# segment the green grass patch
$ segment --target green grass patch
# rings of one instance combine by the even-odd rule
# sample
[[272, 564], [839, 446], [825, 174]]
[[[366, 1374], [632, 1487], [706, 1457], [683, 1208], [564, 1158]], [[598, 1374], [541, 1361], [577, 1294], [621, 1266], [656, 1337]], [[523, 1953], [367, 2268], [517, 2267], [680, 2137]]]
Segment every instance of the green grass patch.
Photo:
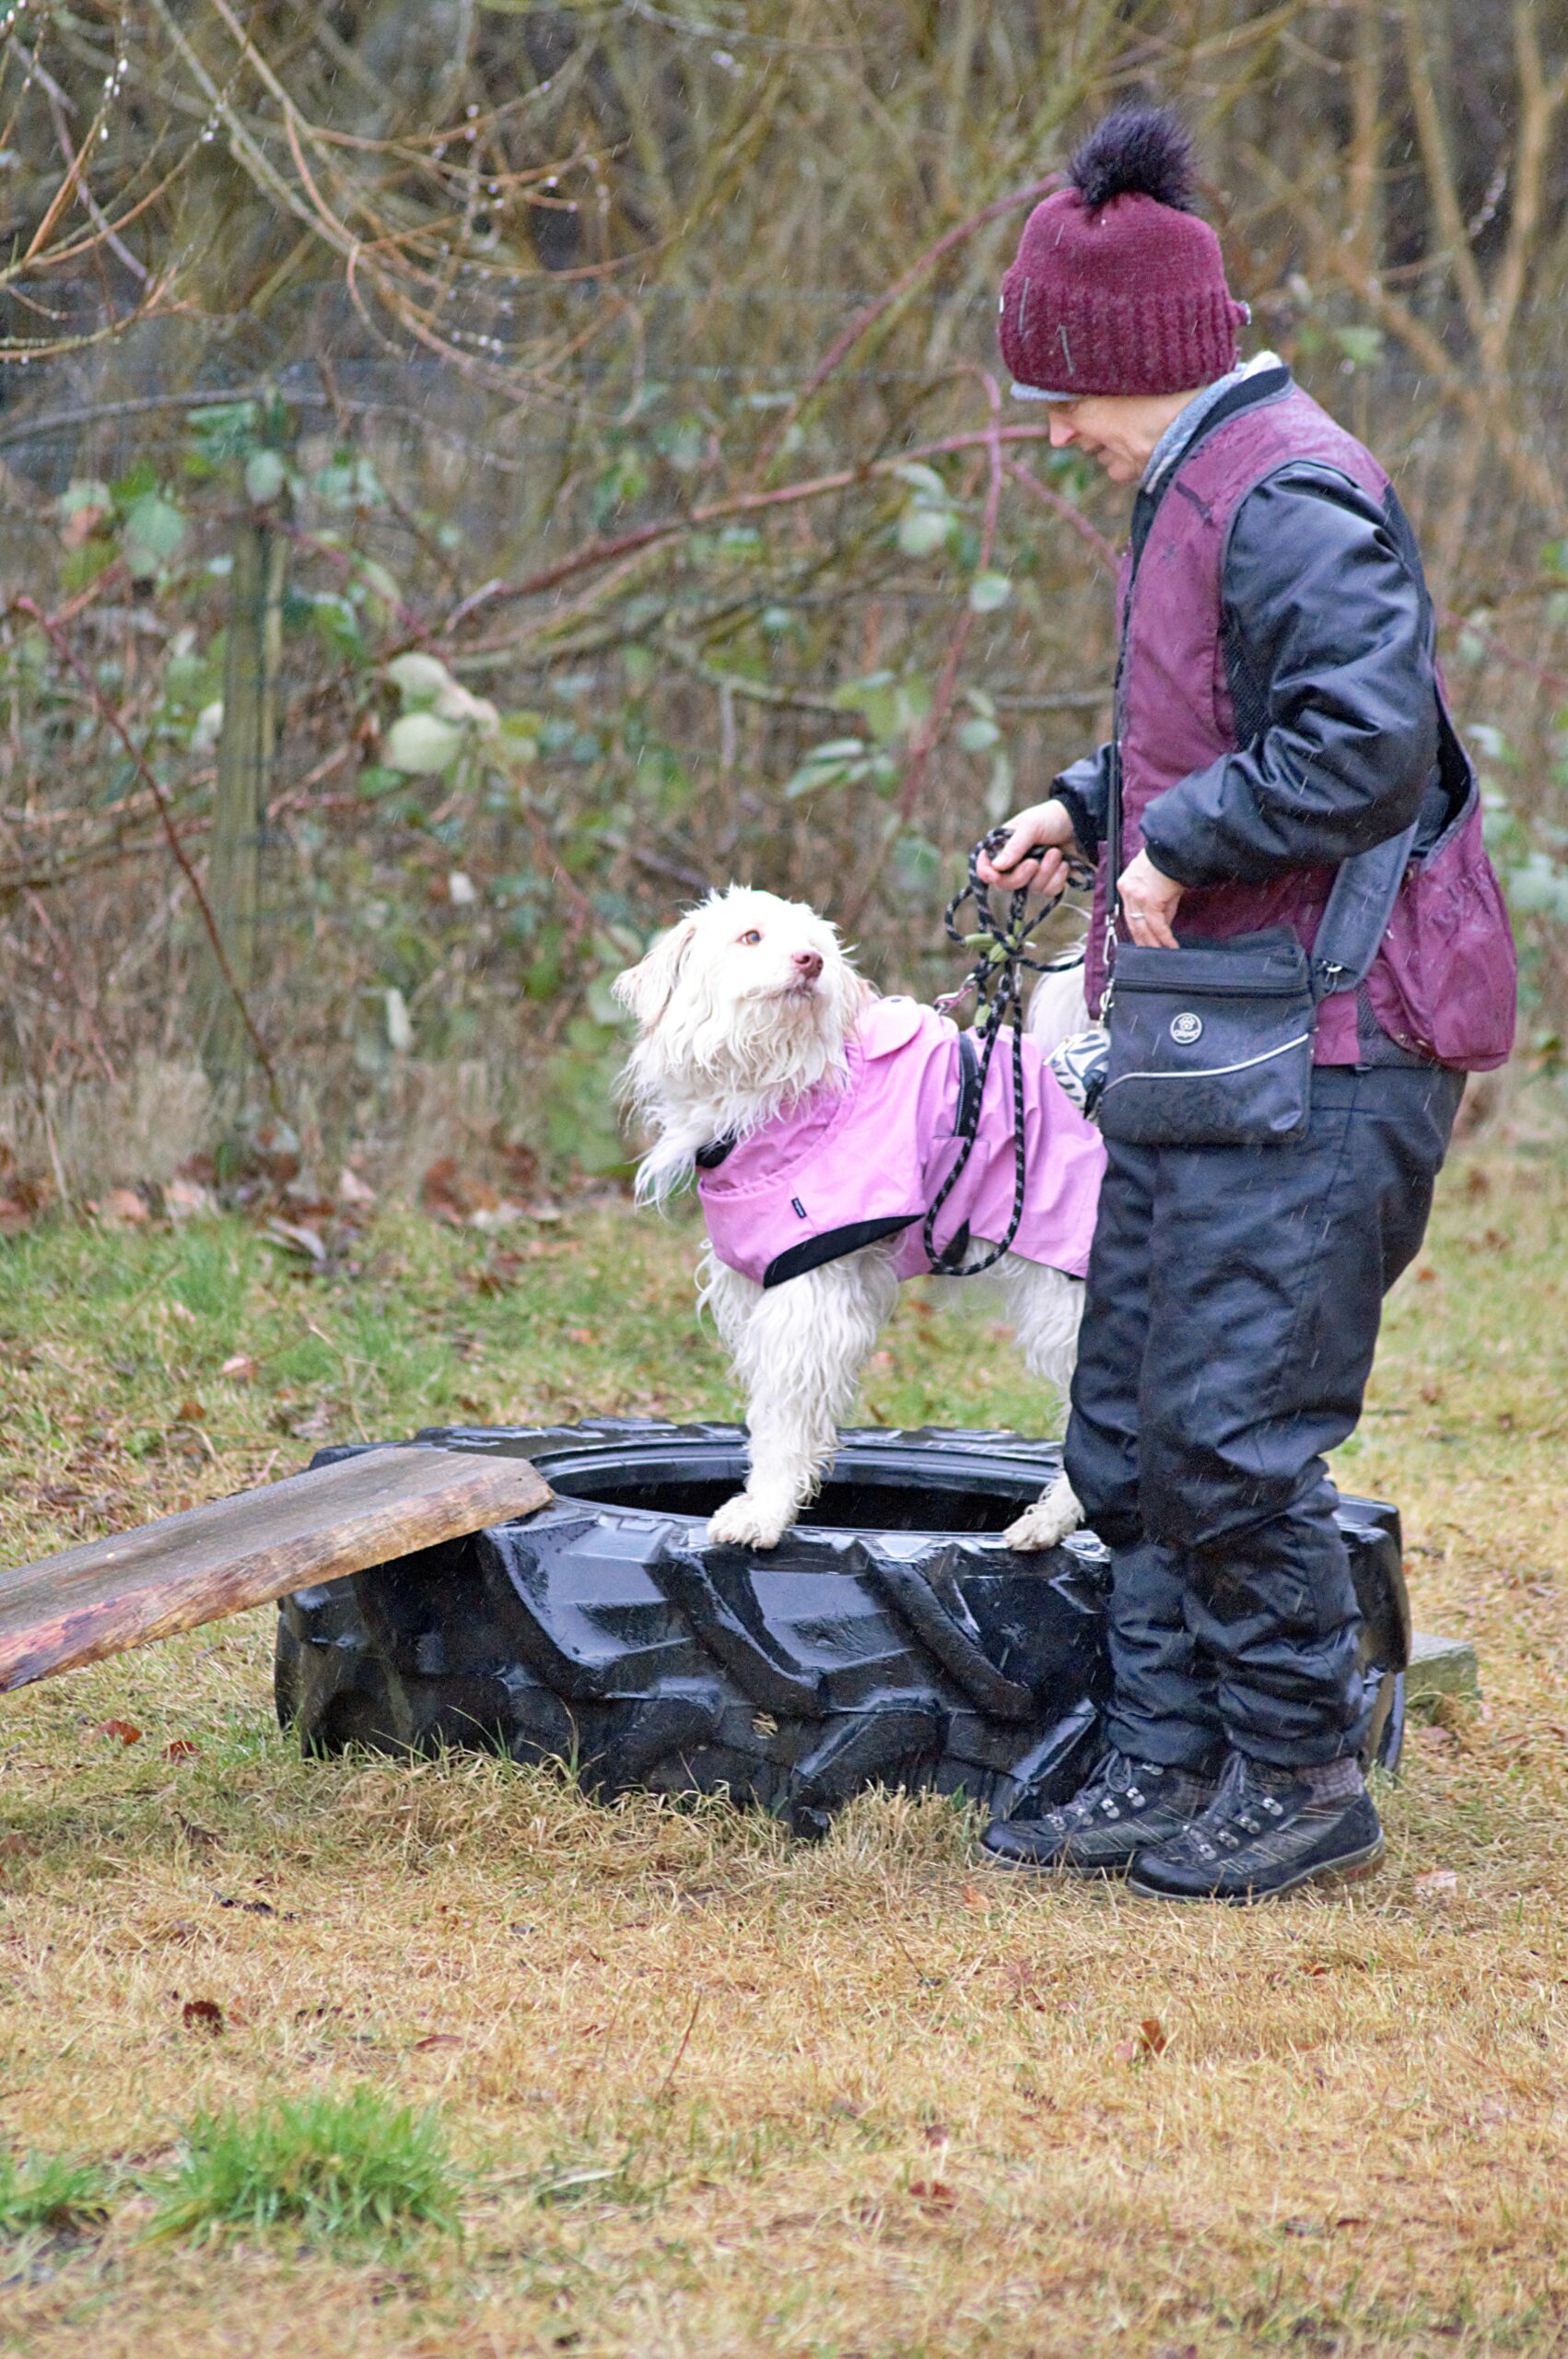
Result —
[[322, 2094], [243, 2114], [234, 2110], [198, 2117], [186, 2133], [181, 2167], [158, 2203], [149, 2233], [156, 2238], [185, 2236], [205, 2240], [241, 2232], [263, 2236], [286, 2227], [323, 2242], [381, 2240], [421, 2229], [456, 2232], [461, 2178], [436, 2114], [394, 2104], [366, 2084], [343, 2096]]
[[29, 2154], [21, 2158], [8, 2152], [0, 2154], [0, 2237], [12, 2240], [36, 2231], [64, 2233], [94, 2225], [105, 2217], [109, 2209], [107, 2178], [99, 2165], [63, 2154]]

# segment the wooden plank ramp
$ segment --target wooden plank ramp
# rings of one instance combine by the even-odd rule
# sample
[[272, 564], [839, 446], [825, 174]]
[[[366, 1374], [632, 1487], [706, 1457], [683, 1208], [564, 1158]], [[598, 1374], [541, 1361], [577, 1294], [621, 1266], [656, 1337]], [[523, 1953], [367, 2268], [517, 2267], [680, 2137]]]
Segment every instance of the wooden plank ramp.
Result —
[[553, 1496], [543, 1478], [527, 1460], [422, 1446], [398, 1446], [369, 1451], [0, 1574], [0, 1693], [254, 1606], [310, 1584], [329, 1580], [531, 1512]]

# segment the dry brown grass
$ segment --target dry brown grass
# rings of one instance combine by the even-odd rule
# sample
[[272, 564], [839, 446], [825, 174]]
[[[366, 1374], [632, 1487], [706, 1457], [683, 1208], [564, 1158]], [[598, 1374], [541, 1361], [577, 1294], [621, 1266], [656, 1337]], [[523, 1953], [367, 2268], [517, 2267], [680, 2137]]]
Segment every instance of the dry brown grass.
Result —
[[[1402, 1501], [1419, 1624], [1475, 1637], [1482, 1657], [1485, 1711], [1414, 1736], [1403, 1783], [1386, 1793], [1389, 1864], [1351, 1897], [1247, 1913], [1164, 1912], [1117, 1895], [989, 1879], [950, 1806], [868, 1797], [817, 1849], [721, 1809], [591, 1808], [552, 1778], [488, 1762], [300, 1764], [266, 1720], [268, 1619], [258, 1615], [10, 1698], [0, 1731], [0, 2101], [5, 2134], [23, 2148], [75, 2150], [123, 2166], [128, 2186], [103, 2236], [1, 2259], [0, 2349], [45, 2355], [345, 2354], [637, 2353], [680, 2359], [982, 2359], [1101, 2351], [1201, 2359], [1275, 2350], [1355, 2354], [1557, 2351], [1568, 2338], [1568, 2115], [1558, 2077], [1568, 2034], [1562, 1511], [1568, 1180], [1558, 1161], [1476, 1157], [1449, 1175], [1430, 1255], [1397, 1297], [1367, 1425], [1340, 1470], [1347, 1485]], [[206, 2249], [146, 2244], [144, 2179], [196, 2109], [364, 2082], [439, 2107], [474, 2179], [461, 2246], [432, 2237], [366, 2259], [282, 2244]], [[77, 1327], [63, 1286], [31, 1367], [7, 1365], [11, 1551], [69, 1536], [13, 1483], [77, 1451], [132, 1318]], [[906, 1312], [876, 1405], [900, 1418], [973, 1413], [985, 1325], [943, 1332]], [[615, 1295], [605, 1285], [583, 1391], [718, 1406], [723, 1391], [668, 1309], [614, 1388]], [[146, 1458], [135, 1477], [141, 1503], [240, 1480], [263, 1459], [260, 1410], [211, 1394], [212, 1459]], [[584, 1254], [678, 1300], [682, 1234], [575, 1223]], [[546, 1407], [562, 1397], [519, 1308], [483, 1367], [449, 1374]], [[454, 1286], [466, 1243], [418, 1248], [401, 1241], [408, 1278], [467, 1332], [478, 1314]], [[533, 1315], [574, 1316], [567, 1262], [538, 1264]], [[221, 2035], [185, 2027], [190, 1998], [223, 2008]], [[259, 1278], [250, 1323], [294, 1312]], [[116, 1716], [145, 1731], [129, 1749], [93, 1732]], [[1000, 1353], [991, 1405], [1017, 1414]], [[169, 1414], [193, 1371], [168, 1361]], [[418, 1397], [439, 1408], [439, 1367]]]

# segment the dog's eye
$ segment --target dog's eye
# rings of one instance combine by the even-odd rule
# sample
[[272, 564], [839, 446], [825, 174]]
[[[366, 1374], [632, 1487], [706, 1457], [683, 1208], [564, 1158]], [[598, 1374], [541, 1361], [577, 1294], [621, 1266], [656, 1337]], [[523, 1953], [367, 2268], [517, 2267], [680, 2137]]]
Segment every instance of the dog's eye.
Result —
[[760, 943], [763, 937], [759, 930], [751, 929], [742, 934], [738, 939], [742, 945], [754, 945]]

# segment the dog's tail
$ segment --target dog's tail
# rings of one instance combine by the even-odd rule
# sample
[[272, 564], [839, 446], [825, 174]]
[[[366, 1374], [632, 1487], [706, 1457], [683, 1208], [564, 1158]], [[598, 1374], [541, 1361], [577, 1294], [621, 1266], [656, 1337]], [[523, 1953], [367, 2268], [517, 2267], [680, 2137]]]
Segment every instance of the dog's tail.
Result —
[[1071, 964], [1048, 968], [1037, 977], [1028, 1008], [1025, 1027], [1025, 1036], [1035, 1041], [1042, 1054], [1048, 1057], [1062, 1041], [1083, 1030], [1089, 1022], [1084, 996], [1084, 970], [1082, 951]]

